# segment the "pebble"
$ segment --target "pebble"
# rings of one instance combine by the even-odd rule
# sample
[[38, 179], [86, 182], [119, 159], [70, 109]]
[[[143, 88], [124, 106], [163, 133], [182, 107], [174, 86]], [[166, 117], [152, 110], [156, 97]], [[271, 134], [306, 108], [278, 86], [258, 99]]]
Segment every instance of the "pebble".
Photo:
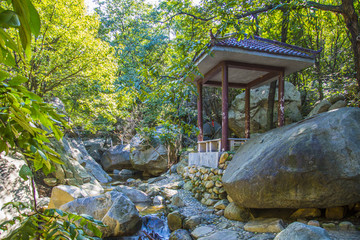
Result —
[[265, 219], [257, 219], [250, 221], [249, 222], [245, 224], [244, 228], [246, 231], [257, 232], [263, 232], [261, 233], [267, 232], [271, 232], [276, 233], [280, 232], [285, 229], [283, 221], [281, 219], [273, 218], [269, 218]]
[[206, 226], [201, 226], [199, 227], [198, 227], [191, 232], [191, 236], [195, 238], [196, 239], [203, 237], [215, 231], [214, 230], [212, 227]]
[[153, 200], [153, 204], [156, 205], [163, 205], [164, 201], [164, 198], [161, 196], [155, 196]]
[[315, 220], [312, 220], [308, 221], [307, 225], [313, 226], [320, 227], [320, 225], [319, 221]]
[[340, 222], [339, 225], [340, 230], [348, 231], [351, 230], [349, 231], [355, 230], [355, 228], [354, 224], [350, 223], [352, 222], [346, 221], [342, 221], [344, 222]]
[[[195, 197], [206, 202], [207, 200], [204, 196], [210, 199], [214, 193], [225, 188], [221, 187], [216, 191], [216, 180], [214, 183], [214, 187], [206, 189], [199, 178], [198, 180], [200, 184], [196, 187], [198, 192], [196, 194], [186, 190], [181, 189], [177, 190], [177, 196], [183, 200], [185, 206], [180, 208], [172, 205], [166, 205], [172, 209], [177, 210], [184, 219], [182, 228], [185, 228], [186, 224], [185, 222], [192, 217], [196, 217], [199, 216], [202, 220], [200, 224], [196, 226], [194, 230], [200, 227], [211, 229], [208, 233], [197, 238], [193, 237], [194, 239], [209, 240], [228, 240], [228, 237], [223, 238], [212, 238], [219, 236], [215, 234], [224, 231], [232, 231], [236, 232], [238, 239], [251, 240], [269, 240], [274, 238], [276, 234], [267, 233], [261, 234], [258, 232], [255, 233], [244, 230], [244, 222], [235, 221], [227, 219], [223, 216], [224, 212], [224, 209], [216, 209], [208, 208], [199, 202]], [[345, 221], [340, 223], [338, 228], [344, 229], [342, 233], [350, 234], [353, 232], [344, 230], [353, 228]], [[219, 177], [221, 171], [217, 170], [218, 176], [209, 170], [209, 173], [204, 174], [203, 178]], [[234, 202], [225, 192], [224, 195], [219, 194], [218, 196], [224, 198], [226, 202]], [[315, 220], [307, 221], [308, 225], [316, 226], [319, 222]], [[342, 240], [349, 239], [353, 240], [356, 238], [334, 238], [334, 240]], [[330, 223], [330, 227], [331, 227], [335, 227], [331, 230], [337, 229], [337, 225]], [[323, 227], [329, 227], [329, 225], [323, 223]], [[211, 189], [212, 194], [206, 191]], [[194, 193], [195, 186], [191, 189]], [[168, 184], [164, 182], [161, 186]], [[160, 184], [160, 182], [156, 182], [155, 184]], [[152, 184], [149, 188], [154, 187]], [[169, 181], [169, 179], [167, 179], [163, 181]], [[218, 203], [218, 200], [214, 205]], [[336, 232], [335, 230], [330, 232]], [[164, 188], [163, 192], [165, 192]]]
[[336, 229], [336, 225], [333, 223], [323, 223], [322, 226], [324, 229], [329, 230], [335, 230]]
[[200, 223], [201, 225], [202, 219], [200, 216], [196, 215], [197, 216], [192, 216], [189, 218], [187, 218], [184, 222], [184, 226], [182, 226], [186, 229], [188, 229], [192, 230], [196, 228]]
[[219, 216], [223, 216], [224, 214], [224, 210], [220, 210], [214, 213]]
[[205, 183], [205, 187], [208, 188], [208, 189], [213, 187], [214, 186], [214, 182], [212, 181], [208, 181]]

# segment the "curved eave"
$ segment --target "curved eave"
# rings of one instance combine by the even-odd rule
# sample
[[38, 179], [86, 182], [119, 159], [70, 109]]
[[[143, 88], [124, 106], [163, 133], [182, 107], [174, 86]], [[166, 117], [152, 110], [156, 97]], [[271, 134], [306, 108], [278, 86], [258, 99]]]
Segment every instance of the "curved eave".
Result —
[[[225, 61], [231, 61], [252, 64], [264, 65], [272, 67], [280, 67], [285, 69], [285, 76], [306, 68], [314, 64], [315, 62], [315, 57], [303, 57], [279, 54], [256, 51], [257, 50], [249, 50], [233, 47], [227, 47], [213, 46], [210, 50], [209, 54], [205, 53], [198, 58], [195, 64], [198, 66], [200, 72], [204, 75], [220, 62]], [[239, 83], [246, 84], [259, 77], [267, 73], [266, 72], [258, 71], [253, 71], [238, 69], [229, 69], [229, 83]], [[221, 73], [220, 73], [212, 77], [211, 81], [221, 82]], [[266, 81], [266, 83], [277, 79], [277, 76]], [[191, 81], [191, 79], [187, 77], [186, 81]], [[196, 81], [200, 79], [200, 77], [195, 79]]]

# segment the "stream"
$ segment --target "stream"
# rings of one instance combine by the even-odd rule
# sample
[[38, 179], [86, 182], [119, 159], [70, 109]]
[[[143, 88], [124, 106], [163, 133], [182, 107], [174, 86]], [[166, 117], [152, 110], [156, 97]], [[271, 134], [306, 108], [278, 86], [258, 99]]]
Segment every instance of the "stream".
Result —
[[[171, 231], [168, 227], [167, 220], [165, 213], [165, 205], [154, 205], [151, 203], [135, 203], [136, 207], [139, 213], [142, 218], [142, 226], [140, 230], [135, 234], [131, 236], [113, 237], [108, 237], [103, 239], [110, 240], [153, 240], [165, 240], [169, 239]], [[109, 174], [113, 179], [113, 181], [109, 183], [103, 185], [105, 191], [109, 191], [113, 190], [116, 186], [121, 185], [126, 185], [126, 180], [129, 178], [135, 178], [138, 176], [130, 176], [127, 178], [121, 178], [113, 174]]]

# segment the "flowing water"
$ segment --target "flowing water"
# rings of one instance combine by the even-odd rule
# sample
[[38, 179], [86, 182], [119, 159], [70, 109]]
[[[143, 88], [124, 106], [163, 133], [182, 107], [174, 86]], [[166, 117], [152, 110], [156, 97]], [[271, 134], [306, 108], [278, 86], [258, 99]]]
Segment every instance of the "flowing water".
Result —
[[[109, 237], [103, 239], [110, 240], [153, 240], [151, 239], [158, 240], [168, 240], [170, 236], [170, 229], [168, 228], [167, 219], [164, 213], [165, 209], [164, 205], [153, 205], [150, 203], [137, 203], [136, 207], [139, 213], [142, 218], [142, 227], [137, 233], [132, 236], [116, 237]], [[120, 185], [124, 185], [127, 179], [121, 178], [123, 179], [115, 178], [112, 175], [114, 181], [103, 185], [105, 191], [109, 191], [113, 190], [116, 186]]]

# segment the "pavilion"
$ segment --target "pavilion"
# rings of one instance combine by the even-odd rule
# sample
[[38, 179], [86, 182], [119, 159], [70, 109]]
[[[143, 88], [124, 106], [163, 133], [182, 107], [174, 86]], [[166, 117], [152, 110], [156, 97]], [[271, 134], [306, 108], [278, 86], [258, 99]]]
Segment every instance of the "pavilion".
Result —
[[[250, 139], [250, 89], [278, 80], [278, 127], [284, 126], [284, 77], [290, 74], [308, 67], [314, 64], [316, 55], [320, 51], [316, 51], [272, 40], [265, 39], [257, 36], [246, 38], [241, 41], [231, 36], [227, 38], [217, 39], [213, 37], [209, 45], [209, 51], [203, 52], [194, 59], [195, 63], [203, 77], [199, 77], [194, 80], [197, 85], [198, 98], [197, 102], [198, 114], [198, 125], [200, 132], [198, 138], [199, 148], [199, 152], [215, 152], [228, 151], [236, 139], [229, 139], [228, 114], [228, 87], [245, 89], [245, 137]], [[217, 140], [203, 141], [203, 109], [202, 90], [203, 86], [222, 87], [222, 138]], [[202, 145], [200, 144], [206, 144], [206, 150]]]

